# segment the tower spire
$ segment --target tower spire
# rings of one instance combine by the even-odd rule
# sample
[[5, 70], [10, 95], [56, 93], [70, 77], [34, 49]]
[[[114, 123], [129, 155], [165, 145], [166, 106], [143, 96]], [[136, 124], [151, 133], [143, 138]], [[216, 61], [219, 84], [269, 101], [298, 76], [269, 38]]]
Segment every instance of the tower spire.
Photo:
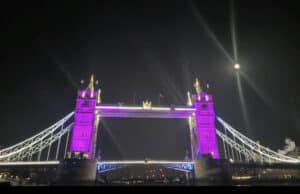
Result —
[[94, 76], [92, 73], [88, 87], [89, 90], [90, 88], [90, 97], [93, 98], [94, 96]]
[[90, 80], [88, 88], [92, 91], [94, 91], [94, 76], [92, 73]]
[[101, 89], [98, 89], [97, 96], [97, 102], [98, 104], [101, 103]]
[[187, 104], [188, 106], [192, 106], [192, 101], [191, 96], [189, 90], [187, 93]]
[[198, 79], [197, 77], [194, 84], [195, 91], [196, 89], [197, 96], [199, 96], [202, 90]]

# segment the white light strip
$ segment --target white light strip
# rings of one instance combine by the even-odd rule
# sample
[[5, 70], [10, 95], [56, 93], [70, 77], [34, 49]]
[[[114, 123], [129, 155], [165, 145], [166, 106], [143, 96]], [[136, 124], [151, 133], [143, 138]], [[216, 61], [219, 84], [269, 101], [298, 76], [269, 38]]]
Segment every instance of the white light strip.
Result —
[[194, 164], [194, 162], [179, 161], [150, 161], [147, 163], [156, 164]]
[[144, 108], [140, 107], [131, 107], [117, 106], [96, 106], [96, 109], [113, 109], [128, 110], [141, 110]]
[[157, 161], [154, 160], [150, 161], [138, 160], [133, 160], [129, 161], [123, 160], [125, 161], [102, 161], [97, 163], [100, 164], [194, 164], [194, 162], [178, 161], [165, 161], [161, 160]]
[[102, 162], [98, 162], [98, 164], [143, 164], [146, 162], [142, 161], [100, 161]]
[[31, 161], [33, 162], [29, 161], [22, 161], [20, 162], [0, 162], [0, 166], [10, 166], [25, 165], [56, 165], [60, 163], [59, 161], [36, 161], [38, 162]]
[[171, 109], [172, 108], [162, 107], [152, 107], [149, 109], [146, 110], [152, 110], [165, 111], [163, 110], [167, 111], [170, 111]]
[[181, 111], [179, 110], [186, 111], [196, 111], [196, 109], [194, 108], [175, 108], [175, 110]]
[[148, 109], [149, 108], [138, 107], [134, 107], [118, 106], [96, 106], [96, 109], [111, 109], [126, 110], [160, 110], [164, 111], [162, 110], [170, 111], [171, 109], [172, 108], [164, 107], [152, 107]]

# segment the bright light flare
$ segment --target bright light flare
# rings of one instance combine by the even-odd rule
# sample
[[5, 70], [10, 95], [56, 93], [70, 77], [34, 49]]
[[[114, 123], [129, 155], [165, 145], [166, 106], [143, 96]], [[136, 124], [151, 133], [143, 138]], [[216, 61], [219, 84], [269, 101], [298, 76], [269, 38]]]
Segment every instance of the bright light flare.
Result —
[[244, 95], [242, 86], [239, 72], [236, 72], [237, 82], [238, 90], [240, 101], [242, 112], [243, 119], [245, 123], [246, 127], [248, 131], [247, 133], [251, 132], [250, 131], [250, 124], [248, 114], [247, 108]]
[[233, 62], [234, 60], [230, 55], [229, 53], [222, 44], [219, 40], [216, 35], [208, 25], [203, 17], [200, 13], [199, 11], [193, 2], [194, 1], [189, 1], [189, 5], [191, 9], [193, 14], [199, 22], [199, 23], [204, 29], [208, 35], [214, 43], [227, 58], [229, 61]]
[[231, 0], [230, 11], [230, 24], [231, 30], [232, 44], [233, 48], [234, 60], [236, 61], [238, 60], [238, 56], [237, 39], [236, 30], [235, 13], [235, 9], [234, 0]]
[[240, 75], [255, 92], [258, 97], [269, 107], [274, 111], [280, 108], [277, 108], [276, 104], [277, 104], [272, 98], [268, 97], [268, 96], [264, 90], [261, 87], [260, 88], [258, 84], [253, 81], [255, 80], [250, 78], [252, 77], [248, 75], [244, 72], [242, 71], [240, 71]]
[[239, 70], [240, 68], [240, 66], [237, 62], [234, 66], [234, 69]]

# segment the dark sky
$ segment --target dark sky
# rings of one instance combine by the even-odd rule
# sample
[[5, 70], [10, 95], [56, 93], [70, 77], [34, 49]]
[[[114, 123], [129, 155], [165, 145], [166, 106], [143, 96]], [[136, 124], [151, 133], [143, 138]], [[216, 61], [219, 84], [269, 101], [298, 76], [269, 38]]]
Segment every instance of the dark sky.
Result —
[[[206, 23], [229, 54], [233, 56], [230, 28], [230, 1], [209, 0], [205, 1], [152, 1], [113, 1], [97, 3], [90, 1], [59, 3], [49, 1], [42, 3], [20, 3], [2, 4], [1, 9], [1, 28], [0, 45], [2, 49], [0, 61], [1, 67], [0, 86], [1, 90], [0, 101], [1, 110], [0, 125], [0, 145], [7, 146], [29, 137], [52, 124], [74, 109], [77, 88], [81, 79], [87, 80], [92, 72], [101, 85], [103, 102], [108, 103], [122, 102], [132, 104], [134, 93], [136, 94], [135, 102], [141, 104], [141, 100], [148, 99], [157, 105], [159, 92], [164, 95], [161, 105], [184, 104], [187, 90], [192, 90], [193, 78], [198, 77], [203, 85], [210, 83], [209, 92], [213, 94], [216, 112], [229, 123], [265, 145], [277, 150], [283, 146], [285, 137], [290, 137], [300, 144], [299, 77], [299, 42], [300, 38], [299, 17], [296, 1], [239, 1], [235, 3], [236, 28], [239, 62], [248, 81], [242, 76], [242, 85], [249, 117], [250, 129], [245, 129], [240, 103], [235, 74], [232, 68], [232, 64], [211, 38], [195, 14], [195, 10], [203, 17]], [[188, 146], [187, 126], [184, 120], [165, 120], [105, 119], [106, 130], [101, 126], [98, 139], [104, 159], [128, 159], [149, 157], [163, 159], [182, 159]], [[257, 89], [250, 86], [249, 80]]]

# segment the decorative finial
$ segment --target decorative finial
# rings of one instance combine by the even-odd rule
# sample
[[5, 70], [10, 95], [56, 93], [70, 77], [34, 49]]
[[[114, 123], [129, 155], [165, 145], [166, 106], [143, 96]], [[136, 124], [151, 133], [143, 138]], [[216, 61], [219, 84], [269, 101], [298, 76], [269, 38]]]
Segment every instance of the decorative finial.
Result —
[[88, 88], [91, 88], [89, 89], [94, 90], [94, 76], [92, 73], [90, 80]]
[[88, 88], [89, 88], [91, 93], [90, 94], [92, 99], [94, 96], [93, 97], [94, 93], [94, 76], [92, 73], [90, 80], [90, 82]]
[[192, 101], [191, 96], [189, 90], [187, 93], [187, 104], [188, 106], [192, 106]]
[[82, 93], [81, 97], [84, 98], [85, 98], [86, 92], [87, 91], [82, 91]]
[[200, 84], [198, 78], [196, 78], [194, 85], [194, 87], [198, 96], [200, 95], [201, 91], [201, 89]]
[[209, 83], [207, 83], [206, 86], [207, 89], [211, 88], [210, 87]]
[[98, 89], [97, 98], [97, 102], [98, 104], [101, 103], [101, 91], [102, 90]]
[[151, 106], [152, 102], [147, 100], [145, 101], [143, 101], [143, 109], [151, 109]]

